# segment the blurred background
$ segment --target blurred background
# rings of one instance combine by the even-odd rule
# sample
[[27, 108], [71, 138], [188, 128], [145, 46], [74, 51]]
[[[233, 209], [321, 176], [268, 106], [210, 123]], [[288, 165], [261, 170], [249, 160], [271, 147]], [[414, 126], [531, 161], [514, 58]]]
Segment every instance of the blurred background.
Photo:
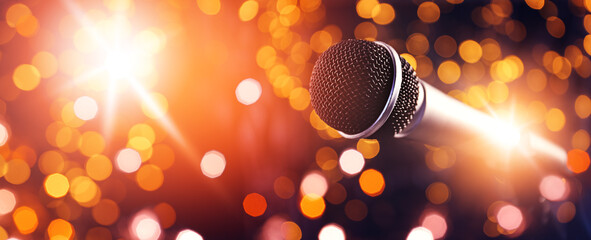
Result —
[[[523, 238], [528, 239], [590, 239], [591, 223], [589, 162], [591, 95], [591, 0], [464, 1], [460, 0], [414, 1], [264, 0], [231, 1], [211, 0], [50, 0], [0, 1], [0, 239], [439, 239]], [[458, 100], [523, 129], [545, 136], [568, 151], [568, 166], [545, 163], [538, 159], [482, 147], [477, 153], [466, 153], [449, 146], [431, 146], [403, 139], [376, 139], [346, 140], [319, 119], [310, 105], [309, 78], [316, 58], [332, 44], [351, 38], [382, 41], [391, 45], [417, 70], [417, 76]]]

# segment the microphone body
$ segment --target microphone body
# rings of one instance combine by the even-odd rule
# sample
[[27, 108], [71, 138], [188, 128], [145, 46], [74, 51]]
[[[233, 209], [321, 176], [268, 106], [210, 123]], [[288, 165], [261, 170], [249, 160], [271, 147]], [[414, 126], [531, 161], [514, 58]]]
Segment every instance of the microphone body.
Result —
[[353, 139], [371, 137], [378, 135], [388, 135], [398, 138], [408, 138], [432, 145], [470, 148], [487, 146], [509, 152], [514, 149], [529, 157], [548, 159], [564, 165], [568, 156], [564, 149], [548, 140], [532, 133], [524, 132], [467, 105], [445, 94], [417, 77], [413, 68], [390, 46], [382, 42], [369, 42], [361, 40], [346, 40], [333, 46], [320, 56], [313, 70], [310, 86], [313, 106], [320, 117], [329, 125], [338, 130], [343, 137]]

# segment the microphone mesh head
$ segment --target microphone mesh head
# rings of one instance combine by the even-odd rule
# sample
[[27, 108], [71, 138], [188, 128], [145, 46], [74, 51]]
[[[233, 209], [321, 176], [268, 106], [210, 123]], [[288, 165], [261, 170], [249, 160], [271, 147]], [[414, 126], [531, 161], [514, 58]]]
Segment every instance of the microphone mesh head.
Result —
[[[312, 105], [319, 117], [330, 126], [344, 133], [352, 135], [362, 132], [367, 129], [377, 120], [387, 103], [395, 76], [395, 69], [392, 57], [386, 48], [376, 43], [363, 40], [355, 40], [349, 39], [336, 44], [320, 55], [312, 71], [310, 86], [311, 100]], [[415, 111], [418, 94], [418, 81], [413, 69], [404, 59], [400, 58], [402, 63], [403, 77], [400, 91], [392, 114], [386, 124], [392, 125], [396, 133], [402, 130], [410, 121]]]

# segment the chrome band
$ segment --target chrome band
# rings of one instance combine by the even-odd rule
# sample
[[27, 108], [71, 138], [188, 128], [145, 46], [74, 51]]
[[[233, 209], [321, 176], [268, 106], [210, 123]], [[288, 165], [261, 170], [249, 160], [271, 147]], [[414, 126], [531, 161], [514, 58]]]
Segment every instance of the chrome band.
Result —
[[402, 75], [401, 62], [399, 56], [395, 50], [389, 45], [383, 42], [375, 41], [374, 43], [378, 44], [386, 48], [390, 54], [392, 58], [395, 70], [395, 75], [393, 81], [392, 88], [389, 95], [386, 105], [374, 123], [370, 127], [363, 131], [359, 133], [355, 134], [347, 134], [339, 131], [340, 135], [348, 139], [355, 139], [364, 138], [370, 136], [383, 126], [390, 116], [393, 110], [396, 103], [397, 98], [399, 94], [402, 82]]

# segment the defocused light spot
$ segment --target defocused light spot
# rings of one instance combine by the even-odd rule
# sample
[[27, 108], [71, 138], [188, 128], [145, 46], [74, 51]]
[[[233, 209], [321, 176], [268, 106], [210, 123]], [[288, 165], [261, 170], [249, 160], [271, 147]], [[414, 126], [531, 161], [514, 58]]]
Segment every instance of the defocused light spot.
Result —
[[490, 62], [494, 61], [500, 58], [502, 53], [499, 45], [497, 41], [491, 38], [486, 38], [480, 42], [481, 48], [482, 46], [482, 51], [483, 53], [482, 58], [487, 61]]
[[484, 223], [483, 227], [483, 231], [487, 237], [494, 238], [499, 236], [500, 234], [498, 228], [498, 224], [494, 222], [493, 222], [489, 219]]
[[118, 207], [117, 203], [112, 200], [108, 199], [102, 199], [99, 203], [92, 208], [92, 215], [95, 221], [100, 224], [106, 226], [111, 225], [116, 222], [119, 217], [120, 211], [119, 207]]
[[382, 193], [385, 188], [385, 181], [383, 175], [378, 171], [374, 169], [368, 169], [363, 172], [359, 178], [359, 182], [360, 186], [364, 193], [368, 195], [373, 197], [378, 196]]
[[430, 230], [424, 227], [414, 227], [409, 233], [406, 239], [407, 240], [432, 240], [434, 239], [433, 235]]
[[141, 156], [138, 152], [134, 150], [129, 148], [126, 148], [120, 151], [119, 151], [116, 157], [116, 163], [118, 168], [122, 171], [126, 173], [130, 173], [134, 172], [138, 170], [142, 162]]
[[472, 63], [474, 63], [481, 59], [483, 53], [481, 47], [478, 42], [477, 42], [473, 40], [466, 40], [459, 45], [459, 53], [462, 59], [467, 62]]
[[8, 131], [5, 126], [1, 123], [0, 124], [0, 147], [4, 145], [5, 145], [8, 140], [9, 136], [8, 135]]
[[81, 153], [86, 156], [92, 156], [96, 154], [102, 153], [105, 147], [105, 141], [103, 137], [97, 132], [92, 131], [88, 131], [88, 132], [83, 133], [80, 140], [79, 141], [79, 148]]
[[279, 22], [284, 26], [289, 27], [295, 24], [299, 21], [301, 14], [301, 12], [299, 8], [294, 4], [293, 5], [289, 5], [281, 9], [280, 12]]
[[136, 150], [140, 155], [142, 162], [144, 162], [148, 160], [151, 156], [153, 151], [151, 141], [143, 137], [134, 137], [130, 139], [129, 140], [126, 146], [128, 148]]
[[314, 51], [318, 53], [321, 53], [325, 51], [331, 46], [333, 39], [332, 41], [332, 36], [327, 31], [321, 30], [316, 32], [311, 36], [310, 41], [310, 48]]
[[417, 11], [417, 15], [421, 21], [425, 22], [426, 23], [431, 23], [435, 22], [439, 19], [440, 15], [440, 10], [438, 6], [434, 3], [430, 1], [426, 1], [422, 3], [418, 7]]
[[80, 97], [75, 101], [73, 106], [75, 115], [82, 120], [86, 120], [85, 121], [93, 119], [96, 115], [98, 111], [98, 106], [96, 102], [93, 98], [87, 96], [83, 96], [81, 97]]
[[27, 5], [20, 3], [16, 3], [9, 7], [6, 11], [6, 21], [7, 25], [13, 28], [16, 27], [17, 23], [22, 19], [26, 18], [28, 16], [32, 15], [31, 11]]
[[226, 165], [226, 161], [224, 155], [217, 151], [213, 150], [206, 153], [205, 154], [202, 159], [201, 162], [200, 166], [203, 174], [208, 177], [211, 178], [215, 178], [221, 176], [224, 170]]
[[289, 102], [291, 107], [296, 110], [302, 111], [306, 109], [309, 106], [310, 102], [310, 95], [309, 91], [301, 87], [294, 89], [290, 92], [289, 98]]
[[568, 151], [567, 158], [567, 166], [569, 170], [575, 173], [581, 173], [586, 171], [589, 167], [591, 161], [588, 153], [579, 149], [575, 149]]
[[417, 68], [417, 62], [415, 58], [411, 55], [407, 53], [403, 53], [399, 55], [404, 58], [413, 68], [414, 69], [416, 70]]
[[436, 213], [434, 213], [427, 215], [423, 220], [421, 225], [426, 228], [429, 229], [432, 234], [434, 239], [439, 239], [444, 237], [447, 230], [447, 224], [445, 218], [440, 215]]
[[60, 198], [64, 196], [68, 193], [69, 187], [70, 187], [68, 179], [63, 175], [58, 173], [53, 173], [55, 174], [48, 175], [45, 180], [44, 183], [45, 190], [48, 195], [54, 198]]
[[158, 222], [152, 214], [144, 213], [138, 213], [134, 218], [131, 224], [131, 228], [130, 230], [134, 236], [141, 240], [154, 240], [159, 239], [162, 231]]
[[235, 93], [237, 98], [239, 102], [245, 105], [250, 105], [256, 102], [260, 97], [262, 93], [262, 88], [259, 82], [254, 79], [250, 78], [248, 78], [240, 82], [236, 89]]
[[374, 139], [359, 139], [357, 143], [357, 151], [358, 151], [362, 154], [365, 159], [369, 159], [373, 158], [378, 154], [380, 150], [380, 146], [378, 140]]
[[245, 212], [249, 215], [253, 217], [257, 217], [262, 215], [265, 213], [267, 206], [267, 202], [265, 198], [261, 195], [257, 193], [250, 193], [244, 198], [243, 203], [243, 207]]
[[33, 58], [32, 61], [32, 65], [37, 68], [42, 78], [49, 78], [53, 76], [57, 71], [58, 67], [57, 58], [53, 55], [51, 53], [44, 51], [40, 51], [42, 52], [38, 52]]
[[0, 226], [0, 239], [6, 239], [4, 240], [8, 239], [8, 234], [4, 228]]
[[215, 15], [219, 13], [221, 7], [221, 3], [220, 0], [197, 0], [197, 3], [200, 10], [207, 15]]
[[356, 10], [358, 15], [363, 18], [367, 19], [372, 18], [372, 12], [375, 7], [379, 5], [379, 2], [376, 0], [360, 0], [356, 5]]
[[395, 11], [393, 7], [390, 4], [386, 3], [381, 3], [373, 7], [371, 15], [374, 22], [381, 25], [386, 25], [392, 22], [395, 18]]
[[300, 210], [304, 216], [311, 219], [315, 219], [321, 216], [324, 212], [326, 206], [325, 203], [324, 199], [320, 196], [313, 194], [309, 194], [304, 196], [303, 197], [300, 201]]
[[417, 76], [420, 78], [425, 78], [429, 76], [433, 71], [433, 64], [430, 58], [422, 55], [416, 57], [417, 67], [416, 72], [417, 70]]
[[442, 57], [447, 58], [452, 57], [455, 53], [457, 49], [457, 44], [455, 40], [455, 39], [450, 36], [446, 35], [444, 35], [437, 38], [434, 44], [434, 48], [437, 54], [438, 54]]
[[277, 54], [274, 48], [270, 46], [263, 46], [257, 51], [256, 60], [258, 66], [264, 69], [268, 69], [273, 66], [277, 58], [276, 55]]
[[179, 232], [176, 238], [176, 240], [203, 240], [203, 238], [201, 235], [194, 231], [189, 229], [186, 229]]
[[16, 209], [13, 213], [12, 218], [13, 216], [13, 221], [16, 226], [18, 230], [21, 234], [29, 234], [33, 233], [36, 229], [38, 225], [38, 218], [36, 213], [31, 207], [23, 206]]
[[111, 175], [112, 171], [112, 164], [110, 160], [105, 156], [100, 154], [96, 154], [89, 158], [85, 165], [86, 172], [88, 176], [95, 180], [100, 181], [107, 179]]
[[552, 17], [547, 18], [546, 25], [547, 30], [550, 35], [556, 38], [560, 38], [564, 35], [565, 31], [565, 25], [563, 21], [559, 18], [554, 16], [550, 16]]
[[0, 189], [0, 215], [4, 215], [10, 213], [14, 208], [16, 204], [16, 199], [14, 194], [10, 191], [6, 189]]
[[335, 205], [341, 204], [346, 198], [347, 194], [346, 190], [341, 184], [337, 183], [333, 183], [330, 187], [326, 195], [326, 200], [331, 203]]
[[60, 152], [52, 150], [43, 153], [39, 158], [39, 162], [38, 166], [40, 170], [43, 174], [48, 175], [53, 173], [57, 173], [62, 172], [65, 166], [65, 161], [63, 156]]
[[509, 93], [509, 89], [505, 83], [498, 81], [492, 81], [488, 86], [487, 90], [488, 96], [491, 102], [496, 103], [502, 103], [506, 101], [508, 97]]
[[427, 187], [426, 192], [427, 199], [432, 203], [435, 204], [440, 204], [444, 203], [449, 199], [450, 193], [449, 189], [445, 183], [439, 182], [434, 182]]
[[284, 239], [289, 240], [298, 240], [302, 238], [302, 233], [300, 227], [294, 222], [290, 221], [286, 221], [281, 224], [281, 233]]
[[355, 199], [348, 201], [345, 207], [345, 212], [348, 218], [354, 221], [362, 221], [367, 215], [368, 210], [366, 205], [363, 201]]
[[526, 3], [530, 8], [538, 10], [542, 9], [544, 5], [545, 0], [525, 0]]
[[363, 168], [365, 164], [365, 161], [362, 154], [356, 150], [352, 149], [348, 149], [343, 152], [340, 157], [339, 162], [340, 167], [342, 171], [348, 175], [355, 175], [359, 173]]
[[576, 98], [575, 103], [575, 111], [577, 115], [578, 116], [582, 119], [588, 118], [590, 114], [591, 116], [591, 99], [586, 95], [580, 95]]
[[67, 221], [63, 219], [55, 219], [50, 222], [50, 223], [47, 229], [47, 233], [50, 239], [71, 239], [74, 234], [74, 229], [72, 225]]
[[571, 221], [574, 217], [576, 213], [576, 209], [575, 205], [571, 202], [569, 201], [565, 201], [567, 202], [562, 203], [558, 209], [556, 213], [557, 220], [562, 223], [567, 223]]
[[434, 171], [440, 171], [451, 167], [455, 164], [456, 158], [456, 154], [453, 149], [449, 147], [443, 146], [443, 147], [431, 149], [426, 155], [426, 163], [429, 168]]
[[521, 211], [516, 207], [512, 205], [506, 205], [502, 207], [501, 207], [496, 215], [496, 216], [499, 226], [508, 231], [511, 231], [516, 229], [520, 227], [523, 221], [523, 216]]
[[568, 188], [567, 183], [565, 179], [554, 175], [550, 175], [543, 178], [540, 183], [539, 188], [541, 195], [545, 198], [551, 201], [559, 201], [563, 199], [567, 196], [568, 192]]
[[158, 166], [163, 170], [165, 170], [169, 168], [173, 165], [175, 160], [175, 156], [174, 152], [172, 148], [165, 144], [157, 144], [152, 147], [153, 151], [152, 157], [148, 160], [153, 164], [154, 164]]
[[527, 114], [529, 117], [528, 121], [532, 121], [538, 123], [542, 123], [545, 121], [546, 111], [547, 111], [546, 107], [543, 102], [537, 101], [532, 101], [528, 106], [527, 110]]
[[13, 81], [16, 86], [20, 89], [26, 91], [30, 91], [34, 89], [39, 85], [41, 76], [39, 72], [35, 66], [28, 64], [21, 64], [14, 70], [13, 77]]
[[452, 84], [454, 83], [460, 78], [461, 70], [459, 66], [455, 61], [451, 60], [446, 60], [439, 65], [437, 72], [439, 79], [443, 82], [447, 84]]
[[91, 178], [84, 176], [79, 176], [71, 180], [70, 187], [70, 194], [74, 200], [82, 204], [89, 203], [94, 200], [96, 196], [98, 196], [99, 187], [97, 185]]
[[85, 240], [112, 240], [112, 235], [108, 228], [101, 227], [94, 227], [87, 231]]
[[429, 42], [425, 35], [424, 35], [420, 33], [414, 33], [408, 37], [406, 43], [406, 47], [409, 52], [414, 55], [425, 55], [429, 50]]
[[585, 151], [589, 148], [591, 141], [589, 133], [585, 130], [584, 129], [580, 129], [574, 133], [572, 137], [571, 143], [573, 148], [578, 149]]
[[311, 172], [304, 177], [301, 184], [300, 189], [302, 195], [313, 194], [323, 197], [326, 193], [328, 189], [328, 184], [326, 178], [318, 172]]
[[166, 229], [174, 225], [174, 224], [176, 220], [176, 213], [173, 207], [169, 204], [165, 202], [163, 202], [156, 205], [153, 209], [159, 220], [162, 227]]
[[295, 187], [293, 183], [290, 178], [283, 176], [279, 176], [274, 182], [274, 190], [276, 195], [283, 199], [288, 199], [292, 197], [295, 191]]
[[162, 170], [157, 166], [153, 164], [146, 164], [139, 169], [136, 174], [136, 180], [138, 184], [143, 190], [150, 191], [154, 191], [158, 189], [163, 184], [164, 176]]
[[142, 110], [145, 115], [150, 118], [154, 119], [158, 119], [163, 117], [166, 113], [168, 109], [168, 101], [165, 96], [159, 93], [151, 93], [150, 96], [151, 101], [143, 101], [141, 105]]
[[535, 92], [539, 92], [543, 90], [546, 86], [547, 82], [547, 78], [545, 73], [542, 70], [538, 69], [533, 69], [528, 72], [528, 73], [526, 77], [526, 81], [528, 86], [531, 90]]
[[345, 233], [342, 227], [334, 223], [332, 223], [324, 226], [320, 231], [318, 235], [318, 239], [321, 240], [346, 240]]
[[131, 0], [103, 0], [103, 4], [110, 10], [113, 11], [125, 11], [130, 9], [133, 4], [133, 1]]
[[241, 21], [248, 21], [252, 20], [256, 16], [258, 12], [259, 6], [258, 2], [253, 0], [249, 0], [244, 2], [241, 6], [239, 10], [239, 17]]
[[166, 35], [162, 33], [157, 33], [158, 29], [149, 29], [139, 32], [134, 38], [134, 47], [139, 51], [148, 55], [148, 56], [153, 55], [160, 51], [164, 46], [166, 42]]
[[4, 177], [9, 183], [16, 185], [22, 184], [28, 180], [30, 176], [30, 169], [28, 164], [24, 161], [20, 159], [14, 159], [7, 162], [7, 171]]
[[546, 114], [546, 125], [549, 130], [555, 132], [559, 131], [564, 127], [565, 123], [565, 116], [561, 110], [556, 108], [551, 108]]
[[355, 38], [360, 39], [368, 40], [369, 41], [373, 41], [376, 39], [378, 32], [376, 26], [370, 22], [363, 22], [361, 23], [360, 23], [355, 27], [354, 32]]

